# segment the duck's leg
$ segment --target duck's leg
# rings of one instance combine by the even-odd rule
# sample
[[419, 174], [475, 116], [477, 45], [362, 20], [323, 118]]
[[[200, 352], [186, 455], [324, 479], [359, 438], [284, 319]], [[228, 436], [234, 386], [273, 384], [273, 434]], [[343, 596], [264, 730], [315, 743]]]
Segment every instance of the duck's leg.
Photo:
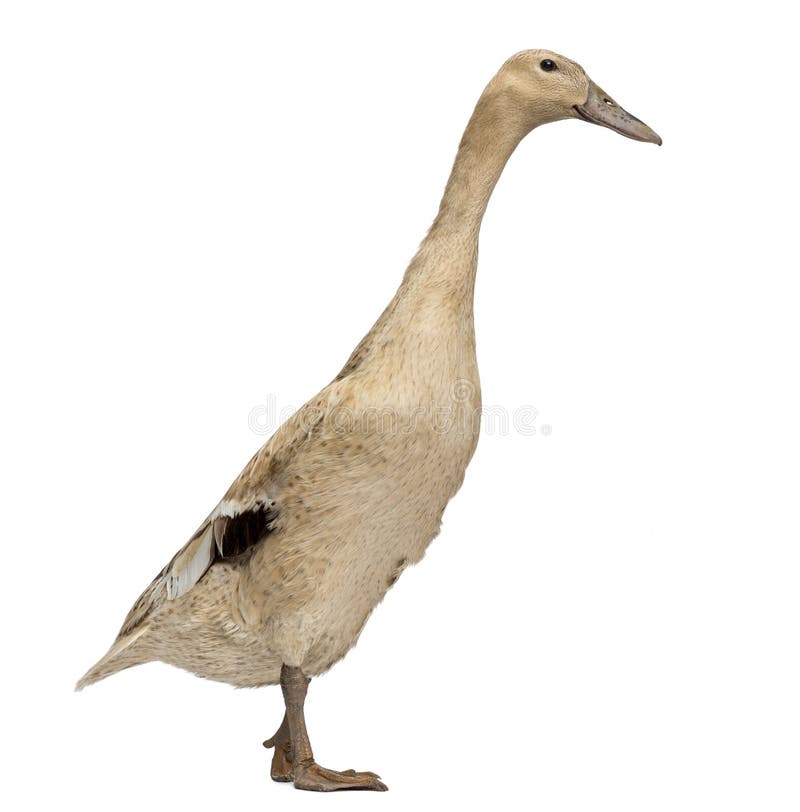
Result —
[[271, 776], [274, 781], [281, 782], [288, 782], [293, 780], [294, 776], [291, 757], [291, 744], [287, 716], [284, 715], [283, 720], [275, 734], [263, 743], [264, 748], [275, 748], [271, 766]]
[[291, 759], [294, 778], [294, 786], [299, 789], [318, 791], [354, 790], [371, 790], [384, 791], [388, 789], [375, 773], [350, 770], [340, 772], [323, 768], [315, 762], [304, 719], [304, 704], [307, 691], [308, 681], [300, 668], [288, 666], [284, 664], [281, 671], [281, 685], [286, 708], [286, 716], [291, 742]]

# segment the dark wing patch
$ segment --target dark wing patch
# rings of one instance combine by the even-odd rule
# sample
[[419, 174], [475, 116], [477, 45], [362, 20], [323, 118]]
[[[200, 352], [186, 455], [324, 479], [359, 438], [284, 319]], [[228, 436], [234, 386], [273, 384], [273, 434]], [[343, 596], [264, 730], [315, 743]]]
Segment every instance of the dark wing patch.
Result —
[[268, 504], [260, 504], [253, 508], [231, 517], [223, 516], [214, 520], [213, 529], [217, 559], [226, 559], [242, 554], [251, 548], [270, 532], [277, 513], [272, 502]]

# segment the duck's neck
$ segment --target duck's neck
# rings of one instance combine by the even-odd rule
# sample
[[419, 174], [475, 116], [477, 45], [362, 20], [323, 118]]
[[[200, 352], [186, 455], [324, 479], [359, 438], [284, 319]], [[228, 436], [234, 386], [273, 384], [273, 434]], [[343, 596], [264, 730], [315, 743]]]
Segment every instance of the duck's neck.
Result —
[[481, 96], [465, 131], [435, 220], [406, 272], [404, 284], [408, 294], [420, 305], [425, 299], [439, 301], [445, 298], [452, 307], [466, 306], [471, 314], [476, 269], [480, 226], [490, 197], [507, 161], [521, 140], [532, 129], [530, 120], [490, 84]]

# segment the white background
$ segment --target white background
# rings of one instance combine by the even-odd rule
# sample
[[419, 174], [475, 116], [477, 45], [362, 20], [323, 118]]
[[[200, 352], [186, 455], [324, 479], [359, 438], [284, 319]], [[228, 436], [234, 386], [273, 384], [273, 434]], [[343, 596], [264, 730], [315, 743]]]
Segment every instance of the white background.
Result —
[[[794, 34], [776, 3], [509, 2], [477, 3], [184, 3], [5, 2], [0, 20], [3, 388], [2, 789], [12, 809], [189, 810], [481, 808], [551, 810], [797, 810], [800, 713], [798, 635], [800, 401], [796, 217], [798, 89]], [[550, 47], [579, 61], [599, 84], [664, 137], [660, 150], [573, 120], [542, 128], [522, 143], [497, 188], [483, 228], [476, 317], [484, 399], [490, 407], [538, 409], [535, 436], [488, 431], [427, 559], [406, 574], [374, 614], [354, 652], [311, 687], [307, 711], [315, 751], [325, 766], [376, 770], [390, 786], [390, 793], [319, 797], [270, 782], [263, 740], [283, 713], [279, 689], [236, 691], [157, 664], [134, 669], [76, 695], [72, 684], [108, 647], [132, 601], [205, 516], [265, 437], [249, 425], [253, 408], [298, 406], [331, 378], [388, 301], [437, 206], [462, 128], [484, 84], [509, 54], [527, 47]]]

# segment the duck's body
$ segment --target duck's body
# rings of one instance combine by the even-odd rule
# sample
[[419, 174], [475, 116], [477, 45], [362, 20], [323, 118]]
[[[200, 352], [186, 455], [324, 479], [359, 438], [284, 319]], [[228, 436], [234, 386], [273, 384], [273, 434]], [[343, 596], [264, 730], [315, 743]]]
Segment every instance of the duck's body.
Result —
[[[460, 486], [479, 437], [480, 392], [473, 325], [473, 295], [480, 223], [494, 185], [517, 144], [536, 124], [577, 115], [563, 112], [573, 95], [588, 110], [595, 89], [577, 65], [547, 52], [524, 52], [509, 60], [484, 92], [466, 130], [436, 220], [405, 275], [397, 294], [336, 378], [283, 425], [250, 462], [193, 537], [158, 576], [131, 610], [111, 651], [79, 682], [79, 688], [132, 665], [157, 659], [239, 687], [282, 683], [288, 715], [277, 735], [273, 776], [310, 789], [384, 788], [371, 773], [348, 775], [325, 770], [314, 763], [301, 720], [306, 677], [324, 672], [352, 647], [369, 615], [406, 566], [418, 562], [438, 532], [443, 511]], [[533, 71], [544, 87], [557, 57], [564, 71], [558, 104], [527, 86]], [[658, 138], [642, 124], [640, 133], [599, 121], [645, 141]]]
[[[436, 240], [432, 235], [420, 249], [420, 257], [383, 316], [352, 355], [339, 376], [290, 418], [252, 459], [199, 530], [200, 536], [219, 517], [264, 513], [264, 537], [238, 555], [216, 556], [206, 572], [186, 591], [170, 600], [168, 585], [174, 561], [155, 580], [134, 607], [111, 654], [86, 675], [80, 687], [120, 669], [151, 660], [161, 660], [205, 677], [243, 687], [278, 683], [282, 664], [299, 666], [309, 677], [325, 671], [351, 648], [370, 613], [407, 565], [418, 562], [438, 531], [444, 507], [460, 486], [478, 439], [480, 396], [471, 308], [471, 291], [458, 302], [423, 276]], [[460, 272], [474, 279], [475, 251], [470, 251]], [[452, 254], [447, 236], [437, 250]]]

